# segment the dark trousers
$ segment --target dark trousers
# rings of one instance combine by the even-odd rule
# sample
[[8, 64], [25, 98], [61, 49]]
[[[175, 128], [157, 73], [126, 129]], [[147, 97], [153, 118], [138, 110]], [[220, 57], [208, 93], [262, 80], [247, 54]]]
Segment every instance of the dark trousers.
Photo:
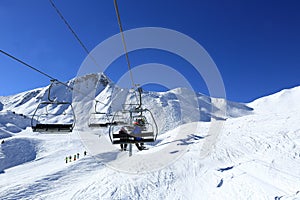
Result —
[[126, 149], [128, 145], [129, 144], [120, 144], [122, 150], [126, 150]]
[[143, 150], [143, 147], [144, 143], [135, 143], [137, 148], [140, 150]]

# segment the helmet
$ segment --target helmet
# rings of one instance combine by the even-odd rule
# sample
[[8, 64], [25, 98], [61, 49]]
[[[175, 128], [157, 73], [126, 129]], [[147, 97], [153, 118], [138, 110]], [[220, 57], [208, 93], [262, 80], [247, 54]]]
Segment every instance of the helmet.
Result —
[[141, 118], [138, 119], [137, 118], [134, 122], [134, 125], [143, 126], [145, 125], [145, 119]]

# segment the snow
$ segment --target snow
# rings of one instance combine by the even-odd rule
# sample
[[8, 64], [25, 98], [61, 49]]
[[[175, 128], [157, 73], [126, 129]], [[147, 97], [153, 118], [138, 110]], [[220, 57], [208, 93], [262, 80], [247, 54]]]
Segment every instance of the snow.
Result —
[[[72, 100], [76, 115], [76, 125], [74, 131], [68, 134], [51, 134], [33, 133], [29, 126], [32, 115], [39, 102], [47, 100], [47, 88], [41, 88], [7, 97], [0, 97], [0, 137], [2, 142], [0, 150], [0, 199], [168, 199], [300, 199], [300, 129], [298, 125], [300, 118], [300, 106], [297, 102], [300, 96], [300, 87], [285, 90], [269, 96], [258, 99], [248, 104], [244, 104], [206, 97], [200, 93], [196, 95], [183, 88], [179, 88], [165, 92], [144, 92], [143, 97], [143, 104], [153, 112], [159, 127], [159, 135], [156, 142], [148, 144], [149, 150], [139, 151], [133, 146], [133, 154], [130, 158], [127, 152], [119, 152], [119, 146], [110, 144], [107, 129], [89, 128], [87, 124], [91, 112], [95, 111], [95, 103], [91, 96], [102, 102], [97, 109], [104, 111], [108, 109], [118, 110], [125, 100], [134, 102], [134, 97], [130, 91], [119, 88], [99, 74], [86, 76], [70, 80], [69, 84], [80, 90], [84, 89], [90, 95], [73, 94], [62, 86], [57, 85], [52, 94], [61, 100], [68, 101]], [[65, 163], [66, 157], [75, 155], [81, 153], [78, 160]], [[55, 119], [60, 122], [67, 119], [67, 116]], [[58, 106], [50, 110], [63, 112]], [[111, 96], [115, 101], [109, 102]], [[87, 150], [87, 156], [82, 154]]]
[[26, 138], [13, 137], [13, 138], [6, 140], [5, 141], [1, 146], [1, 152], [2, 156], [1, 157], [0, 163], [1, 169], [0, 167], [0, 172], [4, 173], [4, 170], [12, 167], [17, 166], [30, 161], [35, 160], [36, 156], [36, 154], [35, 147], [37, 142], [33, 140]]

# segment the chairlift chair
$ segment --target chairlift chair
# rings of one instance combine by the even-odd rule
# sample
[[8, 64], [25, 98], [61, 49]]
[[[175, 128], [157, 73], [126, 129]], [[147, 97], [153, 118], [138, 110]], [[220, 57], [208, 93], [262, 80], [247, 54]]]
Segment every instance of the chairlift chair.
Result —
[[91, 113], [91, 116], [89, 120], [88, 126], [91, 127], [108, 127], [109, 123], [110, 125], [110, 121], [111, 117], [113, 116], [107, 113], [99, 112], [94, 112], [96, 113]]
[[[53, 86], [57, 81], [55, 80], [51, 80], [51, 85], [49, 86], [48, 93], [48, 101], [46, 101], [39, 103], [32, 117], [31, 122], [32, 131], [35, 132], [45, 132], [43, 133], [52, 132], [62, 132], [60, 133], [68, 132], [72, 132], [75, 125], [75, 120], [76, 122], [74, 110], [71, 103], [69, 102], [62, 102], [56, 101], [50, 98], [51, 94], [51, 89]], [[60, 112], [55, 111], [55, 109], [62, 109], [62, 111]], [[66, 116], [68, 116], [68, 119], [66, 120]], [[61, 121], [65, 121], [62, 124]], [[64, 119], [60, 119], [62, 118], [62, 115]]]
[[97, 99], [95, 102], [94, 112], [92, 113], [91, 114], [88, 124], [89, 127], [107, 127], [109, 125], [112, 115], [109, 113], [100, 111], [99, 112], [97, 108], [99, 108], [98, 103], [100, 103]]
[[[154, 142], [156, 139], [158, 132], [158, 128], [153, 116], [151, 112], [147, 109], [143, 109], [143, 112], [145, 115], [136, 115], [135, 116], [133, 112], [127, 112], [127, 113], [129, 120], [128, 122], [123, 124], [124, 125], [117, 125], [111, 124], [109, 128], [109, 136], [112, 143], [113, 144], [119, 144], [140, 143], [145, 143]], [[143, 119], [145, 123], [143, 124], [145, 125], [140, 126], [141, 130], [141, 134], [133, 134], [133, 129], [134, 131], [135, 125], [132, 123], [138, 119]], [[121, 134], [119, 132], [120, 128], [123, 127], [126, 129], [127, 133]], [[151, 123], [147, 120], [146, 115], [149, 115], [151, 119]]]
[[[125, 115], [127, 119], [126, 123], [121, 124], [115, 123], [111, 123], [109, 127], [109, 136], [112, 144], [121, 144], [142, 143], [146, 143], [153, 142], [156, 140], [158, 133], [158, 127], [155, 120], [153, 115], [149, 109], [142, 109], [142, 98], [141, 94], [142, 92], [142, 88], [138, 88], [139, 96], [139, 104], [123, 104], [123, 110], [115, 113], [113, 120], [114, 121], [115, 116], [118, 116], [118, 113], [123, 113], [123, 117]], [[136, 126], [132, 123], [137, 120], [141, 120], [145, 123], [139, 127], [141, 128], [141, 133], [137, 134], [132, 134]], [[119, 133], [119, 130], [123, 127], [126, 129], [127, 133]]]
[[[114, 116], [111, 112], [100, 112], [97, 110], [97, 106], [99, 102], [100, 101], [96, 101], [95, 106], [94, 112], [90, 114], [92, 115], [91, 116], [89, 120], [89, 127], [107, 127], [112, 124], [116, 125], [118, 124], [122, 124], [126, 123], [123, 121], [125, 120], [121, 113], [114, 114]], [[110, 109], [108, 110], [110, 111]]]

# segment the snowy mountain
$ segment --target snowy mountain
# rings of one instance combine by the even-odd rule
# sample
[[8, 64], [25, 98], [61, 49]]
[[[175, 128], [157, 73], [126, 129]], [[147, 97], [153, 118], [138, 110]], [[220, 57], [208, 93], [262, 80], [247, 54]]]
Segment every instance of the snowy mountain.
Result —
[[[67, 83], [73, 90], [60, 84], [52, 85], [49, 98], [59, 102], [71, 102], [76, 116], [76, 125], [74, 131], [68, 134], [45, 134], [31, 131], [31, 119], [39, 103], [48, 101], [49, 87], [41, 88], [6, 97], [0, 97], [0, 138], [4, 141], [1, 145], [0, 154], [0, 199], [62, 199], [300, 199], [300, 129], [297, 122], [300, 118], [300, 106], [297, 102], [300, 96], [300, 87], [286, 90], [257, 100], [248, 104], [237, 103], [208, 97], [201, 94], [195, 94], [183, 87], [164, 92], [143, 92], [143, 106], [152, 111], [159, 128], [159, 134], [155, 143], [147, 144], [149, 151], [139, 151], [133, 146], [133, 154], [130, 158], [127, 152], [121, 152], [118, 145], [112, 145], [108, 138], [107, 129], [89, 128], [88, 123], [93, 112], [118, 111], [125, 102], [136, 103], [135, 95], [129, 90], [119, 88], [102, 74], [92, 74], [72, 79]], [[70, 104], [65, 107], [58, 105], [47, 108], [48, 116], [52, 113], [59, 114], [51, 119], [51, 122], [72, 121], [68, 114], [71, 110]], [[70, 155], [72, 161], [64, 162]], [[87, 156], [82, 154], [87, 150]], [[95, 99], [99, 101], [97, 105]]]

